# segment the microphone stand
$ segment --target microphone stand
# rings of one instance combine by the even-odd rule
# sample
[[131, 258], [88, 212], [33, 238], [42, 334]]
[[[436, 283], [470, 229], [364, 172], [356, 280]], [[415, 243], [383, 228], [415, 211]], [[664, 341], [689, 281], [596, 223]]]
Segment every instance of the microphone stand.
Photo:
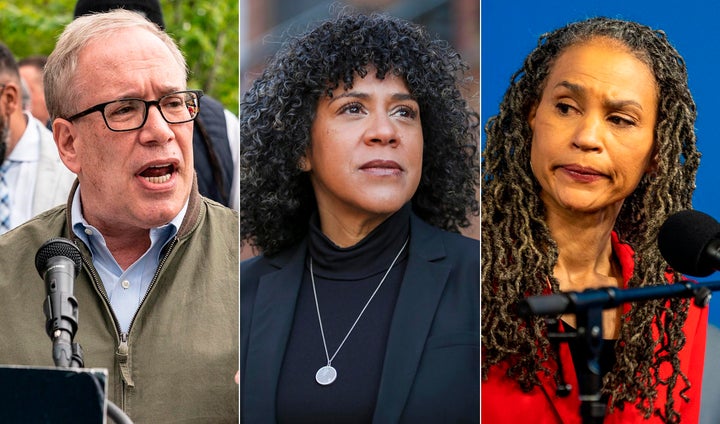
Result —
[[624, 303], [669, 298], [693, 298], [695, 304], [700, 307], [705, 307], [709, 302], [713, 291], [720, 290], [720, 281], [697, 283], [686, 281], [673, 284], [625, 289], [610, 287], [585, 290], [581, 292], [566, 292], [548, 295], [529, 296], [518, 303], [517, 308], [519, 315], [524, 317], [537, 316], [557, 317], [565, 313], [575, 314], [577, 327], [575, 333], [563, 334], [549, 333], [549, 338], [566, 342], [573, 338], [577, 340], [582, 361], [575, 367], [584, 369], [588, 377], [579, 382], [580, 412], [583, 424], [601, 424], [604, 419], [606, 406], [601, 399], [602, 380], [599, 359], [603, 341], [602, 322], [602, 310], [616, 307]]
[[[79, 369], [84, 367], [83, 350], [79, 343], [73, 341], [73, 335], [65, 331], [57, 329], [51, 332], [51, 319], [48, 319], [47, 328], [50, 336], [53, 342], [53, 359], [56, 367], [61, 368]], [[124, 411], [108, 399], [106, 399], [107, 411], [107, 416], [117, 424], [133, 424], [131, 420]], [[74, 324], [74, 328], [77, 328], [77, 303], [75, 301], [71, 317], [75, 318]]]
[[[79, 369], [84, 367], [83, 350], [79, 343], [74, 341], [74, 336], [78, 326], [78, 303], [74, 296], [68, 293], [59, 293], [55, 296], [61, 296], [62, 302], [56, 302], [61, 308], [60, 316], [53, 316], [50, 297], [46, 298], [43, 306], [46, 317], [46, 332], [52, 341], [52, 353], [55, 366], [59, 368]], [[110, 400], [106, 398], [107, 416], [117, 424], [133, 424], [127, 414]]]

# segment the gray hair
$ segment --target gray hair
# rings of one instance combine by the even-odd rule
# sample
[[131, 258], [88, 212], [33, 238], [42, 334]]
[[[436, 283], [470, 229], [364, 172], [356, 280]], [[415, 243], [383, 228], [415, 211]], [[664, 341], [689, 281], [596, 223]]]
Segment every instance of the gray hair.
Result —
[[79, 91], [75, 86], [78, 58], [81, 51], [91, 42], [110, 39], [118, 32], [130, 28], [137, 28], [144, 29], [155, 35], [166, 44], [174, 58], [183, 71], [185, 80], [187, 76], [187, 64], [181, 51], [170, 36], [140, 14], [135, 12], [121, 9], [117, 9], [112, 11], [104, 13], [91, 14], [79, 17], [69, 24], [60, 36], [54, 50], [48, 58], [44, 74], [44, 87], [48, 112], [53, 120], [58, 117], [67, 117], [73, 113], [71, 108], [78, 103]]

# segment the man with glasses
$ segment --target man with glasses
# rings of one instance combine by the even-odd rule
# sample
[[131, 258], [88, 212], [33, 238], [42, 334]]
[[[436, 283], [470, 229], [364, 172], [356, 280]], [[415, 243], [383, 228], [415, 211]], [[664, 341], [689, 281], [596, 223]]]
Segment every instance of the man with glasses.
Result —
[[21, 83], [18, 65], [8, 47], [0, 42], [0, 235], [24, 222], [41, 212], [63, 203], [67, 200], [67, 194], [75, 179], [75, 175], [64, 166], [60, 159], [50, 131], [45, 128], [43, 124], [23, 109]]
[[63, 163], [78, 176], [67, 205], [54, 208], [0, 239], [0, 319], [5, 327], [0, 334], [0, 364], [53, 365], [51, 350], [40, 306], [45, 296], [45, 288], [32, 260], [42, 243], [59, 236], [69, 239], [81, 250], [82, 267], [73, 287], [80, 316], [74, 341], [82, 347], [85, 367], [109, 369], [108, 397], [135, 422], [238, 423], [238, 389], [233, 380], [238, 364], [238, 213], [199, 195], [193, 163], [192, 137], [193, 122], [202, 106], [202, 92], [186, 88], [187, 73], [184, 58], [169, 36], [137, 13], [121, 10], [78, 18], [66, 27], [45, 67], [45, 88], [55, 141]]
[[[203, 98], [203, 108], [194, 122], [193, 143], [194, 164], [200, 193], [205, 196], [234, 209], [238, 210], [239, 196], [238, 156], [239, 146], [239, 122], [237, 117], [214, 98], [207, 96]], [[161, 5], [158, 0], [78, 0], [75, 6], [74, 15], [76, 17], [91, 13], [104, 12], [120, 8], [131, 10], [141, 14], [165, 31], [165, 22]]]

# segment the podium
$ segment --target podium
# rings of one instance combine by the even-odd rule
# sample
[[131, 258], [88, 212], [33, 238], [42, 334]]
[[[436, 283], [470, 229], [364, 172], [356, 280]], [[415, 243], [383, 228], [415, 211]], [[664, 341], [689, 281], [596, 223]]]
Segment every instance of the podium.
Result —
[[106, 411], [107, 370], [102, 369], [40, 367], [5, 365], [0, 367], [0, 423], [61, 423], [94, 424], [105, 423]]

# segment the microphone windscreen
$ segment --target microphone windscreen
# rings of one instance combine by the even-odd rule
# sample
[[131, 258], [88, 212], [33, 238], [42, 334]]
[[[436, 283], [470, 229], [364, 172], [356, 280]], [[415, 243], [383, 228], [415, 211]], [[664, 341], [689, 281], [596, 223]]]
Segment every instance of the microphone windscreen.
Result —
[[684, 210], [671, 215], [660, 228], [658, 235], [658, 247], [663, 257], [674, 270], [688, 275], [700, 277], [707, 276], [714, 272], [713, 268], [703, 260], [706, 248], [711, 241], [720, 235], [720, 223], [710, 216], [702, 212], [694, 210]]
[[77, 246], [69, 240], [61, 237], [60, 237], [47, 240], [39, 249], [36, 254], [35, 261], [36, 269], [42, 278], [47, 268], [47, 262], [50, 258], [60, 256], [68, 258], [73, 261], [75, 268], [75, 274], [77, 275], [82, 266], [82, 259], [81, 254]]

